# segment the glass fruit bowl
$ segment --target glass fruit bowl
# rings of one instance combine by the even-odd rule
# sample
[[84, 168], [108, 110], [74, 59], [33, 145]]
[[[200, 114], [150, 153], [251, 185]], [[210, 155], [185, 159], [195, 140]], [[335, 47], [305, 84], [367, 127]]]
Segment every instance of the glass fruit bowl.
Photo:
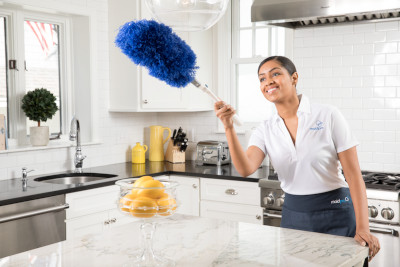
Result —
[[119, 211], [128, 216], [141, 219], [142, 223], [140, 227], [144, 246], [143, 254], [134, 261], [128, 263], [131, 266], [175, 266], [174, 262], [168, 259], [155, 255], [152, 248], [152, 240], [157, 221], [170, 216], [174, 214], [178, 206], [176, 199], [176, 190], [178, 183], [174, 181], [164, 180], [157, 180], [150, 176], [144, 176], [139, 178], [132, 178], [120, 180], [116, 182], [120, 189], [117, 205]]

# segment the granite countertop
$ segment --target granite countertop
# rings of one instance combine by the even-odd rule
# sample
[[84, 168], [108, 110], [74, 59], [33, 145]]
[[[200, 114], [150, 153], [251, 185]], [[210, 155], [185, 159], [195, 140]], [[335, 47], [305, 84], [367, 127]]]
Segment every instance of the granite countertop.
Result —
[[[248, 267], [257, 266], [335, 266], [359, 266], [368, 255], [368, 248], [361, 246], [352, 238], [259, 225], [175, 214], [173, 217], [159, 220], [153, 240], [153, 247], [155, 252], [174, 261], [177, 266], [205, 267], [210, 266], [244, 266]], [[124, 266], [141, 254], [140, 221], [134, 221], [124, 225], [111, 228], [101, 234], [82, 236], [76, 239], [61, 242], [1, 259], [0, 262], [2, 267], [21, 266], [57, 266], [82, 266]]]
[[146, 164], [133, 164], [129, 162], [82, 169], [86, 173], [100, 173], [113, 174], [117, 175], [116, 177], [90, 182], [80, 185], [70, 185], [54, 184], [34, 181], [35, 178], [56, 174], [58, 173], [39, 175], [28, 175], [28, 182], [26, 190], [23, 189], [21, 178], [5, 180], [0, 180], [0, 206], [41, 198], [96, 188], [115, 184], [115, 181], [126, 178], [135, 177], [139, 177], [145, 175], [157, 176], [162, 175], [170, 175], [172, 174], [199, 177], [234, 180], [250, 182], [258, 182], [259, 179], [268, 177], [268, 167], [260, 168], [253, 174], [245, 178], [240, 175], [235, 169], [233, 164], [222, 165], [222, 166], [209, 165], [197, 166], [194, 161], [186, 161], [185, 163], [175, 164], [163, 161], [157, 162], [146, 161]]

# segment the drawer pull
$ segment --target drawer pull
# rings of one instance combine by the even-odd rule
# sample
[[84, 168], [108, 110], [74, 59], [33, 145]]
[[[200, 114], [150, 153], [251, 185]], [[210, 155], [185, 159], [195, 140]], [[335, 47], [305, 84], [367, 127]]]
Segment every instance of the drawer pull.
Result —
[[226, 194], [231, 195], [238, 195], [238, 192], [234, 189], [227, 189], [225, 192]]
[[261, 220], [262, 216], [261, 218], [261, 215], [256, 215], [256, 218], [257, 220]]
[[199, 187], [195, 184], [194, 184], [191, 186], [195, 189], [197, 189]]

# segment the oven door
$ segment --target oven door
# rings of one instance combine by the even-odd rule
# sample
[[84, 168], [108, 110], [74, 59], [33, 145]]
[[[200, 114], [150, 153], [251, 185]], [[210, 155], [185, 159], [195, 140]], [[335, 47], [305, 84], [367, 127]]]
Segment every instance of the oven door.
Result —
[[263, 214], [263, 225], [266, 225], [280, 227], [282, 215], [282, 211], [280, 210], [276, 210], [264, 209]]
[[369, 264], [370, 267], [382, 267], [380, 266], [389, 267], [396, 267], [400, 266], [400, 236], [399, 238], [400, 230], [400, 226], [386, 225], [387, 224], [370, 223], [370, 229], [371, 233], [379, 239], [380, 244], [381, 248], [379, 252], [372, 260]]

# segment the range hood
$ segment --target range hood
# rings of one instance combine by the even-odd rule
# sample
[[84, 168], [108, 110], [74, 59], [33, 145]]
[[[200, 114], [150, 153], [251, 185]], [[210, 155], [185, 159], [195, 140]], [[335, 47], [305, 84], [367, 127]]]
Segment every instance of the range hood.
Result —
[[386, 20], [400, 20], [400, 0], [254, 0], [251, 9], [251, 22], [263, 22], [267, 24], [292, 28], [327, 24], [352, 22]]

